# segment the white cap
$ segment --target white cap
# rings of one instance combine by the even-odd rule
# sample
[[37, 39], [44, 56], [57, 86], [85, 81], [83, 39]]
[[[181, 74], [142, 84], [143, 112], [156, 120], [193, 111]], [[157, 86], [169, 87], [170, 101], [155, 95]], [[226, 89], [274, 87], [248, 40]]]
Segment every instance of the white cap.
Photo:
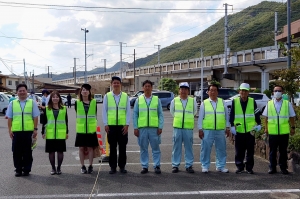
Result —
[[250, 89], [250, 85], [247, 83], [242, 83], [239, 88], [241, 90], [245, 90], [249, 91]]
[[180, 89], [182, 87], [184, 87], [189, 88], [189, 84], [187, 82], [183, 82], [179, 84]]

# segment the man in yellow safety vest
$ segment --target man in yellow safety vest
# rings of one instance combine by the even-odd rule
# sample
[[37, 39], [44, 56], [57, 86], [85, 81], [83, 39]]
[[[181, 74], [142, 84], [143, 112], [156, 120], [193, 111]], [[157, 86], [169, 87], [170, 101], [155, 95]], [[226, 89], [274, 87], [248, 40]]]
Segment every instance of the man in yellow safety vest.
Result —
[[282, 96], [283, 90], [283, 86], [275, 86], [273, 91], [274, 93], [274, 99], [270, 100], [264, 110], [263, 115], [265, 118], [265, 134], [269, 136], [269, 149], [270, 147], [269, 158], [270, 164], [268, 173], [271, 174], [277, 173], [276, 167], [277, 165], [277, 150], [279, 147], [279, 164], [281, 171], [281, 173], [285, 175], [289, 173], [287, 169], [287, 150], [289, 139], [289, 134], [293, 136], [295, 133], [295, 112], [293, 108], [291, 103], [287, 100], [283, 100]]
[[[127, 173], [127, 170], [125, 169], [126, 161], [126, 148], [128, 141], [128, 129], [130, 122], [130, 116], [131, 118], [130, 109], [131, 109], [128, 95], [121, 91], [121, 77], [113, 76], [111, 80], [111, 85], [113, 89], [112, 91], [107, 93], [104, 97], [103, 102], [102, 116], [103, 122], [105, 126], [105, 130], [107, 134], [108, 142], [110, 146], [110, 150], [109, 163], [111, 169], [109, 173], [112, 174], [116, 173], [116, 168], [118, 163], [121, 173]], [[117, 162], [117, 147], [119, 144], [119, 157]]]
[[164, 122], [164, 119], [162, 107], [160, 100], [157, 96], [152, 95], [152, 88], [153, 84], [150, 80], [143, 81], [143, 86], [144, 94], [139, 96], [135, 101], [133, 118], [134, 134], [138, 139], [138, 143], [140, 147], [140, 159], [142, 167], [141, 175], [142, 174], [148, 173], [148, 167], [149, 159], [148, 150], [149, 142], [152, 149], [153, 162], [153, 166], [156, 174], [161, 174], [160, 166], [160, 162], [161, 152], [159, 146], [161, 142], [161, 135]]

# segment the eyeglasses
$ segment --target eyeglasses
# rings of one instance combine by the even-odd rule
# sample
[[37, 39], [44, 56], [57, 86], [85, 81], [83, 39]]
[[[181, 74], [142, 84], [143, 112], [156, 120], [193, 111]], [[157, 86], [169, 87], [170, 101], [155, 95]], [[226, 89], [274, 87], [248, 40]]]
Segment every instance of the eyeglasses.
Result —
[[282, 92], [282, 90], [274, 90], [274, 92]]

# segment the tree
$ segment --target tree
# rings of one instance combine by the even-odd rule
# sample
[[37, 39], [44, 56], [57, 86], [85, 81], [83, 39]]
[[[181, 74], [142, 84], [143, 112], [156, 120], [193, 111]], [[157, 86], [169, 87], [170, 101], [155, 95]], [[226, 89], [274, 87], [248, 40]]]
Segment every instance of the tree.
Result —
[[221, 87], [221, 86], [220, 82], [216, 81], [218, 80], [212, 79], [209, 83], [209, 85], [214, 84], [218, 86], [220, 89]]
[[174, 80], [170, 78], [164, 78], [160, 80], [159, 87], [157, 88], [162, 89], [163, 87], [163, 91], [164, 90], [170, 91], [177, 95], [178, 93], [179, 88], [177, 82]]

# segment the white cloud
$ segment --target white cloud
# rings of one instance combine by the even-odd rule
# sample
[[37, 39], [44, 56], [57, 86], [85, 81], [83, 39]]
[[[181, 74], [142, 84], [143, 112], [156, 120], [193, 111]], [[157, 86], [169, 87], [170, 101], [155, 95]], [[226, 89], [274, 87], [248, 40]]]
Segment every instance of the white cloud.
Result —
[[[143, 57], [152, 54], [158, 50], [153, 46], [159, 44], [163, 48], [176, 42], [191, 38], [195, 36], [224, 16], [224, 11], [206, 11], [211, 13], [173, 13], [176, 11], [166, 11], [163, 13], [146, 13], [154, 11], [140, 10], [123, 10], [124, 12], [116, 12], [116, 10], [102, 9], [93, 9], [100, 12], [90, 11], [75, 11], [81, 9], [73, 7], [56, 9], [24, 8], [29, 6], [21, 5], [17, 6], [12, 4], [6, 6], [0, 3], [0, 37], [0, 58], [8, 60], [14, 60], [14, 62], [6, 61], [7, 65], [13, 68], [15, 73], [20, 74], [23, 72], [23, 58], [26, 60], [28, 73], [34, 70], [36, 74], [45, 72], [47, 66], [51, 66], [50, 70], [54, 73], [68, 72], [72, 71], [74, 57], [79, 58], [78, 65], [84, 65], [84, 33], [80, 28], [86, 28], [90, 31], [87, 34], [87, 54], [94, 54], [86, 60], [89, 71], [96, 66], [103, 66], [101, 59], [107, 59], [107, 67], [110, 67], [120, 60], [119, 42], [124, 42], [123, 55], [124, 60], [132, 63], [133, 57], [129, 55], [133, 53], [133, 49], [136, 49], [137, 57]], [[52, 0], [50, 5], [80, 6], [95, 7], [144, 8], [151, 8], [162, 9], [167, 8], [178, 9], [215, 8], [224, 9], [223, 4], [226, 2], [234, 6], [233, 8], [244, 8], [261, 2], [261, 0], [254, 0], [250, 1], [246, 0], [208, 1], [170, 1], [116, 0], [80, 0]], [[28, 38], [46, 40], [67, 41], [71, 43], [48, 42], [33, 40], [24, 40], [6, 38], [2, 36]], [[37, 4], [49, 4], [49, 1], [43, 0], [26, 0], [26, 3]], [[10, 74], [9, 70], [0, 62], [0, 71], [5, 74]], [[89, 8], [84, 8], [84, 10], [92, 10]], [[25, 1], [18, 1], [25, 4]]]

